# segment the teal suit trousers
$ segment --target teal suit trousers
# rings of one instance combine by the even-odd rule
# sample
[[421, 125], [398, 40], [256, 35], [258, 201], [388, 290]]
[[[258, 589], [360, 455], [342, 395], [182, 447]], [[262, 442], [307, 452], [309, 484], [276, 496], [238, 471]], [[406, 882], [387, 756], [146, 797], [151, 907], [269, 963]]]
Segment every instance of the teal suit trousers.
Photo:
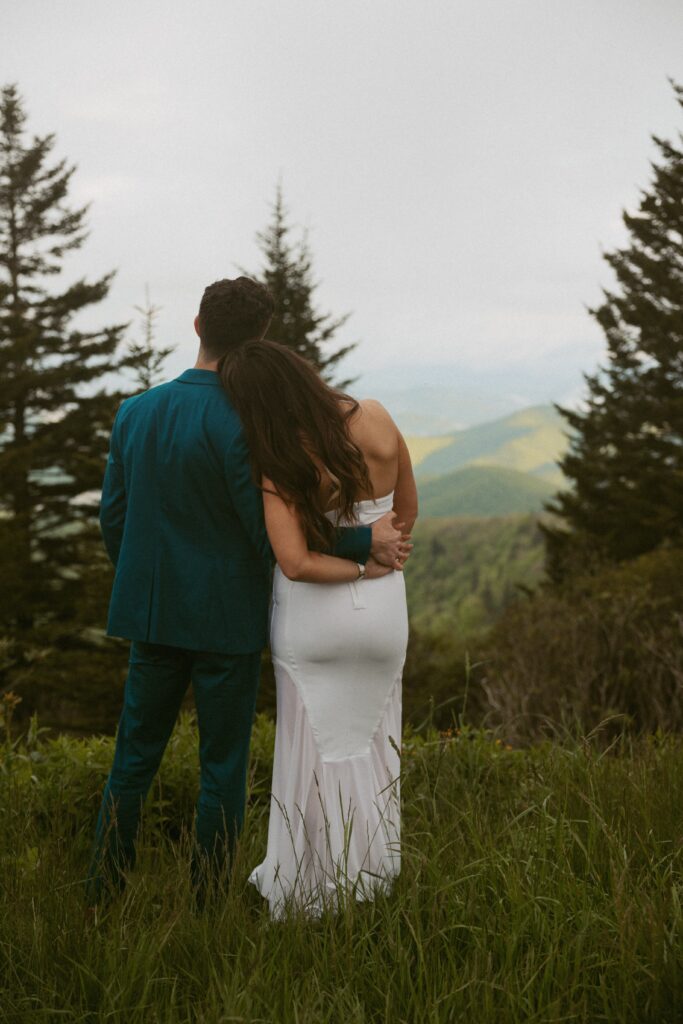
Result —
[[126, 870], [134, 866], [136, 837], [142, 806], [157, 771], [188, 685], [192, 683], [197, 714], [200, 743], [200, 787], [196, 818], [196, 836], [192, 866], [192, 881], [198, 895], [205, 890], [209, 875], [219, 873], [231, 858], [244, 816], [249, 745], [259, 679], [260, 653], [234, 654], [195, 651], [138, 641], [133, 642], [112, 768], [107, 781], [97, 823], [94, 848], [88, 876], [88, 898], [98, 900], [106, 889], [123, 890]]

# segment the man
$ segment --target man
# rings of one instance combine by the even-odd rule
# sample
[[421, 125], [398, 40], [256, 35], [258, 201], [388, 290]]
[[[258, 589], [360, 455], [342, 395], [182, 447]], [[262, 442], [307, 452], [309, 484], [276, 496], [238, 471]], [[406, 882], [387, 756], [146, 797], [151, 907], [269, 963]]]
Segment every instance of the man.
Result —
[[[131, 639], [130, 661], [112, 768], [103, 794], [88, 881], [88, 899], [96, 902], [108, 882], [122, 890], [127, 869], [135, 863], [135, 839], [142, 805], [161, 760], [189, 682], [193, 685], [200, 740], [200, 786], [191, 879], [201, 906], [209, 878], [228, 864], [243, 821], [249, 744], [259, 676], [260, 654], [266, 642], [272, 556], [265, 529], [261, 494], [254, 482], [240, 422], [219, 382], [218, 363], [233, 347], [264, 336], [275, 308], [269, 291], [255, 281], [244, 277], [217, 281], [205, 289], [194, 325], [200, 341], [197, 363], [178, 378], [124, 401], [115, 417], [102, 493], [100, 521], [105, 544], [115, 568], [107, 634]], [[407, 552], [390, 513], [371, 527], [347, 528], [333, 554], [367, 564], [368, 576], [375, 561], [394, 566]]]

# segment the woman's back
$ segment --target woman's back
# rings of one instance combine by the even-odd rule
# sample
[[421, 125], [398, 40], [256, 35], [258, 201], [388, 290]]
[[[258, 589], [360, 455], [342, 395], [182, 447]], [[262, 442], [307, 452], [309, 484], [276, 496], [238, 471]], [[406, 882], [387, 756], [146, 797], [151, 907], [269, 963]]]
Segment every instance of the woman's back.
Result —
[[358, 407], [348, 420], [348, 431], [351, 438], [364, 455], [373, 489], [374, 494], [360, 494], [359, 499], [382, 496], [394, 490], [398, 478], [399, 435], [395, 424], [383, 406], [375, 400], [367, 399], [359, 403]]
[[[393, 508], [409, 533], [417, 514], [417, 493], [407, 446], [395, 423], [385, 408], [375, 399], [365, 399], [359, 402], [347, 421], [348, 436], [362, 453], [368, 468], [372, 492], [359, 492], [356, 501], [383, 498], [393, 492]], [[321, 488], [325, 502], [331, 510], [334, 506], [334, 485], [327, 470], [320, 461], [316, 459], [321, 475]], [[348, 409], [348, 399], [343, 400]]]
[[[368, 526], [386, 513], [392, 511], [394, 494], [399, 472], [399, 448], [397, 428], [382, 405], [373, 399], [366, 399], [359, 403], [347, 422], [349, 437], [360, 450], [368, 467], [372, 493], [361, 490], [354, 506], [356, 523]], [[323, 487], [329, 497], [331, 484], [329, 478], [323, 474]], [[327, 514], [332, 521], [338, 522], [333, 508]], [[348, 525], [344, 519], [342, 525]]]

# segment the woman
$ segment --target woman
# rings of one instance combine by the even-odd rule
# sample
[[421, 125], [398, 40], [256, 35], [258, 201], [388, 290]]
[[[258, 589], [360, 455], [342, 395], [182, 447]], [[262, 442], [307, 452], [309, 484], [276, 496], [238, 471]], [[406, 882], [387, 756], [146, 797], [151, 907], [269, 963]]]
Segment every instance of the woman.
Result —
[[370, 524], [393, 507], [404, 532], [409, 535], [417, 514], [416, 488], [407, 446], [391, 417], [377, 401], [358, 401], [326, 385], [310, 364], [289, 349], [270, 341], [244, 343], [221, 363], [221, 379], [243, 423], [256, 474], [263, 491], [266, 528], [276, 558], [271, 625], [271, 648], [277, 687], [277, 723], [267, 852], [249, 878], [269, 902], [271, 915], [278, 918], [290, 902], [314, 916], [350, 895], [367, 900], [378, 890], [388, 891], [400, 867], [400, 807], [401, 679], [408, 634], [404, 574], [370, 561], [367, 566], [321, 553], [330, 549], [336, 525]]

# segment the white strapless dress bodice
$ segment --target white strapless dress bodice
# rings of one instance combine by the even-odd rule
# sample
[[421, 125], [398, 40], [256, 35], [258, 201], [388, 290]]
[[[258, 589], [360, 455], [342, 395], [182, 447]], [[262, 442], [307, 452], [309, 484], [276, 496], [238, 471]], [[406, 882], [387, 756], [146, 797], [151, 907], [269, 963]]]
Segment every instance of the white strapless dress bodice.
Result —
[[365, 499], [354, 503], [354, 522], [350, 523], [340, 518], [336, 511], [331, 511], [326, 514], [331, 521], [339, 525], [370, 525], [386, 513], [392, 510], [393, 505], [394, 491], [383, 497], [375, 499]]
[[[359, 899], [369, 898], [379, 889], [387, 890], [400, 869], [400, 802], [401, 680], [408, 635], [404, 574], [396, 571], [379, 579], [349, 583], [313, 584], [290, 581], [275, 567], [271, 624], [271, 648], [277, 687], [277, 722], [267, 851], [263, 862], [251, 872], [250, 879], [269, 901], [272, 917], [280, 916], [289, 900], [313, 916], [351, 894]], [[393, 494], [355, 503], [355, 524], [370, 524], [392, 508]]]

